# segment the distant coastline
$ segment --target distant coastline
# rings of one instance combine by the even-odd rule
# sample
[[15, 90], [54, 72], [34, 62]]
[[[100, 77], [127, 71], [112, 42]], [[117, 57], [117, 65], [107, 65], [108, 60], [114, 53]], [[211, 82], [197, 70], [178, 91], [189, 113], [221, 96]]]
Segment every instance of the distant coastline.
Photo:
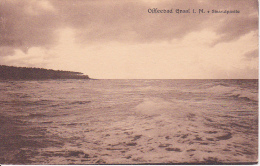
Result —
[[0, 80], [36, 80], [55, 79], [90, 79], [88, 75], [83, 75], [83, 73], [70, 71], [54, 70], [50, 69], [38, 68], [20, 67], [8, 66], [4, 65], [0, 65]]

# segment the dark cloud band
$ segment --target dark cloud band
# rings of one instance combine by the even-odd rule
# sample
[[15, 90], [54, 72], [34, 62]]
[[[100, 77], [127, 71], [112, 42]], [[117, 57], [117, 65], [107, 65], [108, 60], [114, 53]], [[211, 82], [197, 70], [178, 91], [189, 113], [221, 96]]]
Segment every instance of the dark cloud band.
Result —
[[[149, 42], [169, 40], [177, 38], [181, 38], [191, 32], [204, 30], [206, 29], [214, 32], [220, 37], [216, 41], [212, 41], [213, 45], [222, 42], [228, 42], [236, 39], [252, 31], [258, 31], [258, 20], [257, 9], [257, 0], [249, 0], [245, 1], [241, 0], [222, 0], [200, 1], [163, 1], [159, 3], [150, 3], [143, 1], [131, 1], [127, 0], [117, 1], [90, 1], [80, 0], [76, 1], [72, 0], [48, 0], [40, 2], [46, 2], [45, 5], [38, 3], [41, 1], [21, 0], [17, 0], [9, 1], [1, 0], [0, 13], [1, 22], [0, 31], [0, 55], [12, 54], [11, 48], [17, 48], [25, 51], [31, 47], [50, 47], [56, 44], [58, 38], [56, 30], [67, 27], [74, 29], [76, 33], [76, 42], [83, 43], [116, 41], [123, 42]], [[240, 11], [239, 14], [220, 15], [206, 14], [207, 15], [191, 14], [180, 15], [174, 14], [151, 14], [146, 10], [154, 8], [163, 9], [171, 8], [186, 9], [228, 9], [232, 8]]]

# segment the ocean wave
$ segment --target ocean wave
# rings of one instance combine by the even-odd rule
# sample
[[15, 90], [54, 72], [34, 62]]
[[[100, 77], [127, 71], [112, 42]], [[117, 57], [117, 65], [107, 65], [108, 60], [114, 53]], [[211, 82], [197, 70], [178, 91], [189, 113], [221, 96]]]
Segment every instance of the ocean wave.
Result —
[[249, 101], [251, 100], [252, 101], [258, 101], [258, 93], [251, 92], [249, 91], [241, 90], [237, 90], [233, 92], [232, 93], [230, 96], [231, 97], [233, 97]]
[[76, 104], [86, 104], [92, 102], [90, 101], [72, 101], [74, 102], [72, 102], [68, 103], [73, 105]]
[[172, 103], [164, 100], [160, 98], [147, 98], [145, 99], [144, 99], [142, 103], [141, 103], [135, 107], [135, 111], [138, 113], [149, 115], [158, 115], [162, 113], [172, 107]]
[[207, 89], [204, 89], [208, 92], [221, 93], [231, 93], [236, 90], [236, 87], [232, 87], [221, 85], [217, 85], [212, 87], [211, 87]]
[[255, 92], [250, 89], [245, 89], [237, 87], [231, 86], [232, 87], [222, 85], [218, 85], [210, 88], [206, 89], [207, 92], [212, 93], [218, 94], [220, 96], [232, 97], [233, 98], [241, 99], [249, 101], [258, 101], [258, 92]]

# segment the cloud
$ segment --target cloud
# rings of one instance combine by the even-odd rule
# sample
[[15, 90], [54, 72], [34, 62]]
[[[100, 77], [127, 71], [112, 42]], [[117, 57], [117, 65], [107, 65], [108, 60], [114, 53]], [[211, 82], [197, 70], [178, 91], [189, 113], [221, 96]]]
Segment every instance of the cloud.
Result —
[[[154, 65], [162, 66], [171, 70], [171, 62], [168, 66], [163, 63], [167, 56], [174, 56], [173, 61], [176, 65], [183, 64], [176, 69], [180, 73], [185, 73], [184, 68], [189, 71], [193, 67], [198, 71], [196, 77], [202, 78], [206, 73], [202, 71], [211, 71], [210, 67], [216, 65], [216, 72], [217, 78], [221, 78], [221, 74], [232, 70], [228, 67], [222, 70], [217, 68], [225, 68], [217, 64], [226, 63], [225, 56], [230, 64], [225, 66], [234, 66], [239, 63], [237, 71], [244, 69], [252, 64], [255, 70], [256, 66], [253, 61], [257, 55], [256, 51], [251, 51], [257, 48], [251, 45], [257, 42], [258, 32], [258, 0], [197, 0], [192, 1], [184, 0], [155, 0], [151, 1], [143, 0], [49, 0], [0, 0], [0, 59], [2, 64], [34, 65], [47, 66], [66, 68], [70, 63], [77, 68], [78, 66], [76, 62], [82, 63], [82, 69], [87, 68], [85, 64], [92, 66], [93, 73], [97, 68], [108, 67], [104, 70], [112, 69], [107, 59], [113, 56], [110, 49], [105, 46], [116, 46], [111, 50], [122, 50], [122, 52], [116, 52], [114, 56], [114, 61], [119, 60], [114, 64], [119, 68], [115, 71], [111, 71], [114, 77], [124, 64], [130, 61], [141, 69], [143, 73], [150, 72], [161, 74], [161, 70], [153, 71]], [[219, 10], [239, 10], [240, 14], [215, 14], [206, 12], [214, 9]], [[148, 9], [154, 8], [161, 9], [173, 9], [174, 13], [170, 14], [160, 13], [148, 13]], [[192, 13], [193, 9], [198, 13], [182, 14], [175, 13], [175, 9], [187, 10], [188, 8]], [[152, 59], [145, 58], [143, 54], [150, 54], [153, 47], [157, 48]], [[203, 57], [205, 63], [200, 66], [196, 65], [198, 57]], [[143, 50], [137, 49], [145, 44], [153, 46]], [[236, 43], [246, 46], [238, 52]], [[91, 53], [86, 48], [90, 49], [97, 46], [100, 47]], [[199, 14], [198, 9], [202, 9], [207, 13], [203, 14]], [[170, 75], [175, 78], [176, 74], [166, 73], [165, 78]], [[243, 76], [236, 73], [235, 67], [232, 75]], [[128, 55], [130, 59], [125, 60], [123, 55]], [[244, 73], [251, 72], [250, 66]], [[95, 58], [100, 49], [99, 59]], [[242, 61], [243, 58], [247, 58], [247, 62]], [[101, 78], [103, 70], [99, 70]], [[135, 60], [133, 61], [133, 54], [135, 54]], [[161, 49], [167, 46], [167, 50]], [[179, 50], [179, 54], [176, 54], [176, 50]], [[63, 65], [58, 63], [62, 62], [66, 63]], [[188, 63], [189, 59], [194, 61]], [[139, 73], [140, 74], [141, 70], [136, 70]], [[219, 52], [220, 56], [215, 53]], [[122, 56], [123, 60], [119, 61]], [[123, 74], [127, 74], [126, 70]], [[252, 42], [247, 42], [252, 39]]]
[[3, 55], [1, 56], [6, 56], [13, 55], [15, 52], [13, 48], [8, 46], [4, 46], [0, 47], [0, 56]]
[[[162, 1], [159, 3], [153, 3], [145, 1], [131, 1], [127, 0], [117, 1], [77, 1], [78, 3], [69, 0], [65, 1], [57, 0], [53, 0], [52, 3], [59, 12], [59, 15], [63, 17], [66, 25], [75, 29], [78, 42], [84, 42], [88, 43], [97, 42], [118, 41], [123, 42], [152, 42], [176, 39], [180, 39], [190, 33], [195, 31], [210, 30], [219, 35], [219, 39], [212, 42], [215, 44], [222, 42], [227, 42], [238, 39], [240, 37], [252, 31], [256, 31], [258, 27], [257, 2], [256, 0], [243, 1], [241, 0], [235, 1], [231, 0], [209, 1]], [[196, 14], [164, 14], [160, 13], [154, 14], [148, 13], [148, 8], [167, 9], [189, 9], [191, 10], [195, 8]], [[241, 14], [199, 14], [197, 9], [211, 10], [216, 9], [235, 10], [239, 10]]]
[[199, 21], [196, 17], [192, 18], [188, 15], [164, 14], [154, 14], [148, 13], [148, 8], [169, 9], [175, 8], [176, 5], [183, 8], [187, 8], [187, 4], [172, 3], [169, 1], [163, 1], [162, 3], [152, 4], [140, 1], [95, 1], [97, 2], [89, 1], [80, 1], [80, 3], [75, 4], [71, 1], [66, 1], [66, 4], [62, 1], [53, 1], [53, 5], [59, 7], [60, 15], [66, 18], [66, 25], [70, 26], [76, 30], [79, 42], [108, 41], [139, 42], [152, 42], [160, 40], [171, 40], [174, 38], [181, 38], [191, 31], [201, 29], [203, 25], [197, 22], [207, 19], [209, 16], [201, 17]]
[[[50, 47], [56, 44], [57, 40], [56, 30], [61, 28], [70, 27], [76, 31], [76, 38], [79, 43], [106, 42], [110, 41], [129, 42], [152, 42], [176, 39], [180, 39], [192, 32], [197, 31], [201, 31], [205, 29], [214, 31], [220, 37], [214, 43], [225, 42], [238, 39], [239, 37], [257, 29], [258, 15], [253, 13], [257, 12], [257, 0], [245, 1], [240, 0], [236, 1], [231, 0], [219, 1], [212, 0], [210, 1], [164, 1], [151, 3], [147, 1], [131, 1], [127, 0], [117, 1], [107, 1], [101, 0], [97, 1], [73, 0], [13, 0], [11, 1], [1, 0], [0, 13], [1, 23], [0, 30], [0, 46], [6, 46], [20, 49], [26, 52], [29, 48], [38, 46], [45, 47]], [[202, 8], [206, 10], [216, 9], [235, 9], [240, 10], [240, 14], [195, 14], [154, 14], [148, 13], [148, 8], [169, 9], [193, 9], [197, 10]]]
[[258, 29], [258, 18], [256, 17], [250, 17], [242, 16], [244, 17], [233, 18], [233, 19], [228, 21], [223, 25], [218, 28], [217, 27], [216, 33], [220, 36], [218, 40], [214, 41], [214, 44], [216, 44], [220, 42], [227, 42], [239, 39], [240, 37], [249, 33], [252, 31], [257, 31]]
[[244, 54], [245, 60], [250, 60], [248, 61], [255, 60], [259, 57], [259, 51], [260, 50], [256, 49], [255, 50], [247, 52]]
[[[46, 3], [48, 1], [33, 1], [35, 0], [21, 1], [16, 0], [10, 1], [6, 1], [2, 0], [0, 8], [0, 16], [1, 20], [0, 31], [0, 46], [2, 50], [6, 47], [11, 48], [17, 48], [22, 50], [26, 52], [30, 48], [36, 46], [47, 47], [52, 45], [55, 41], [55, 30], [59, 23], [55, 14], [53, 10], [51, 10], [50, 4]], [[2, 55], [3, 51], [0, 55], [4, 56]]]
[[[255, 68], [252, 68], [248, 67], [243, 69], [238, 69], [231, 71], [221, 71], [223, 72], [218, 71], [219, 73], [219, 77], [223, 79], [236, 79], [240, 78], [245, 79], [257, 79], [259, 74], [259, 70]], [[226, 75], [223, 75], [223, 73], [226, 73]]]

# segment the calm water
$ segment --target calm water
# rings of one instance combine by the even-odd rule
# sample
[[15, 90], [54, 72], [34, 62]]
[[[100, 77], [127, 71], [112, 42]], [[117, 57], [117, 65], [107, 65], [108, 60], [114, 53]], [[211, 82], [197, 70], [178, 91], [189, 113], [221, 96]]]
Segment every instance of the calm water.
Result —
[[0, 81], [0, 164], [7, 164], [130, 164], [153, 163], [173, 163], [186, 162], [190, 163], [235, 162], [257, 162], [258, 142], [258, 80], [253, 80], [49, 80], [45, 81]]

